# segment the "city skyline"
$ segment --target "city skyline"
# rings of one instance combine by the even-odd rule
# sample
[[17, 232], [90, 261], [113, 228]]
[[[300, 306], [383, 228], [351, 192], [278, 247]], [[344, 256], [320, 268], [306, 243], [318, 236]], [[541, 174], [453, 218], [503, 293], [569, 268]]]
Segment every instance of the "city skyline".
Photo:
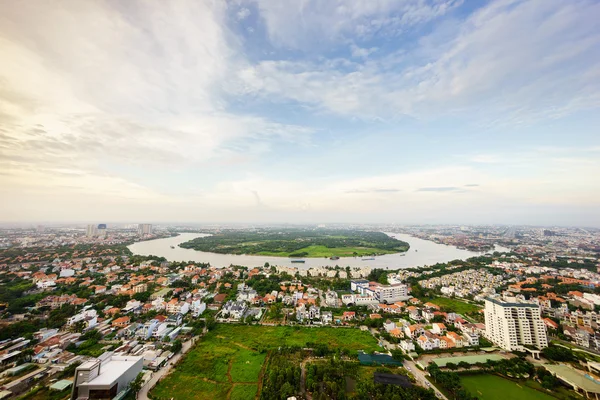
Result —
[[600, 227], [600, 59], [599, 2], [582, 0], [573, 2], [522, 0], [467, 2], [457, 0], [403, 1], [307, 1], [238, 0], [226, 2], [186, 1], [169, 4], [154, 2], [68, 2], [50, 5], [39, 1], [0, 4], [0, 179], [4, 191], [0, 222], [83, 222], [123, 221], [223, 223], [350, 223], [551, 225]]

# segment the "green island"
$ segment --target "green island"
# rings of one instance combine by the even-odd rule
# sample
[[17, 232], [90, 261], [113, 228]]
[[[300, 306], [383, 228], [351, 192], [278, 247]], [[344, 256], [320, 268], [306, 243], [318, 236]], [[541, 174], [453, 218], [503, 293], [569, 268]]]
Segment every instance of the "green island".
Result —
[[206, 237], [197, 238], [179, 245], [181, 247], [201, 251], [225, 254], [242, 254], [287, 257], [355, 257], [370, 256], [406, 252], [409, 248], [409, 244], [391, 237], [382, 232], [377, 232], [353, 230], [311, 229], [266, 229], [253, 232], [243, 231], [222, 231]]

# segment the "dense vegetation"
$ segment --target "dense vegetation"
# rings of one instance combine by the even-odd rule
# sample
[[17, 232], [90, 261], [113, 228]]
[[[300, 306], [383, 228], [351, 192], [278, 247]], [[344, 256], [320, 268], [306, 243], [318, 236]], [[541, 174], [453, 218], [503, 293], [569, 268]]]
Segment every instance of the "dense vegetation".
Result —
[[300, 392], [301, 370], [299, 366], [298, 354], [288, 351], [288, 349], [282, 349], [278, 352], [273, 352], [270, 358], [266, 373], [263, 380], [263, 385], [260, 397], [261, 400], [273, 400], [286, 399]]
[[183, 247], [202, 251], [226, 254], [254, 254], [278, 256], [303, 257], [358, 256], [386, 254], [407, 251], [409, 247], [408, 243], [393, 238], [381, 232], [372, 232], [353, 230], [331, 230], [319, 229], [313, 230], [289, 229], [279, 230], [270, 229], [259, 231], [226, 231], [206, 237], [197, 238], [179, 245]]

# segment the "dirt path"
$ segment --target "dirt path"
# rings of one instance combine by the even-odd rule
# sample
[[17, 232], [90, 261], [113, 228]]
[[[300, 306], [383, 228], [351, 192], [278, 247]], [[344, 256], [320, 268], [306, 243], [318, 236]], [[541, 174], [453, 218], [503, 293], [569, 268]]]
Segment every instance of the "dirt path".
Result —
[[309, 400], [312, 400], [312, 394], [308, 393], [306, 390], [306, 363], [311, 360], [309, 359], [303, 360], [300, 366], [301, 366], [301, 380], [300, 385], [301, 395], [305, 398]]
[[268, 352], [263, 363], [263, 365], [259, 374], [259, 377], [257, 387], [257, 394], [255, 398], [257, 400], [261, 397], [260, 396], [263, 384], [265, 374], [271, 354], [272, 353]]

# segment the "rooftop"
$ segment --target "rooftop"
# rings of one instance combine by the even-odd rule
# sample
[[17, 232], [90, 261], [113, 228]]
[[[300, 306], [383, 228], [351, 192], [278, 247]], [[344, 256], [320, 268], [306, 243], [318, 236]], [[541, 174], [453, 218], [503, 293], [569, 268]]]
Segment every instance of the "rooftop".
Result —
[[[110, 385], [120, 376], [137, 363], [142, 357], [128, 356], [112, 356], [102, 361], [100, 369], [100, 374], [92, 380], [83, 385]], [[89, 363], [86, 363], [81, 366], [87, 365]]]

